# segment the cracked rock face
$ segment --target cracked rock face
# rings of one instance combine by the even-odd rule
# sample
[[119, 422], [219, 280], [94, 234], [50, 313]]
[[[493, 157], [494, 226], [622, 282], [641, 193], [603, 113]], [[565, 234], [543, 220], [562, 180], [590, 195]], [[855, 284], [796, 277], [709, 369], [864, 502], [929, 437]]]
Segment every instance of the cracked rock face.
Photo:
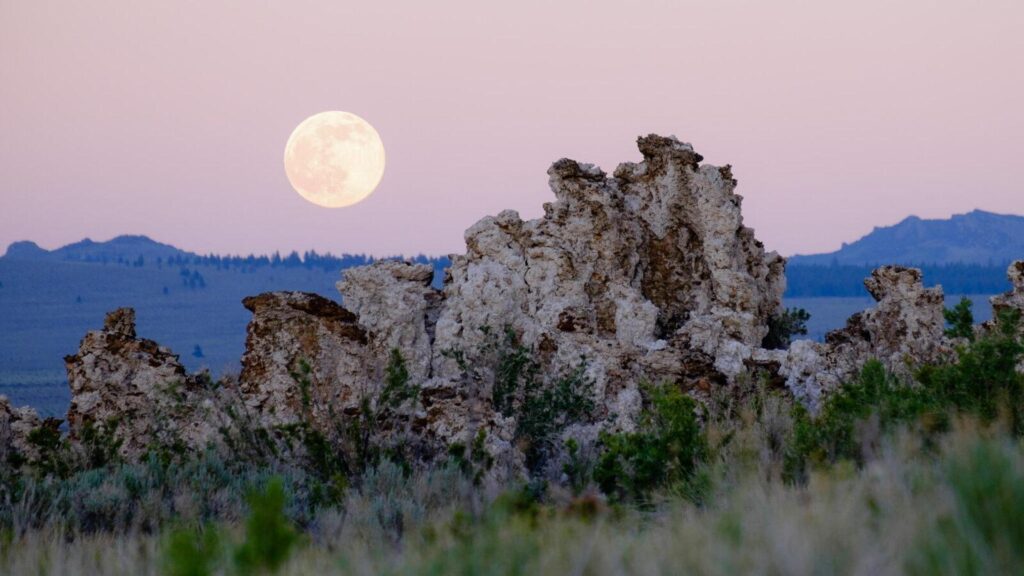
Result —
[[845, 327], [827, 334], [825, 342], [795, 341], [788, 350], [779, 354], [782, 359], [780, 371], [795, 396], [814, 408], [823, 395], [855, 377], [867, 361], [877, 358], [891, 373], [909, 378], [914, 366], [953, 360], [955, 352], [953, 345], [945, 335], [944, 302], [941, 287], [923, 288], [921, 270], [897, 266], [885, 266], [875, 270], [864, 284], [877, 303], [875, 307], [852, 316]]
[[307, 418], [324, 425], [332, 416], [332, 411], [341, 414], [358, 408], [360, 391], [372, 383], [374, 374], [367, 357], [368, 338], [366, 330], [357, 324], [354, 314], [332, 301], [317, 295], [299, 292], [273, 292], [245, 298], [242, 304], [254, 314], [247, 328], [246, 350], [243, 357], [239, 385], [246, 407], [259, 417], [264, 426], [298, 423]]
[[413, 381], [422, 381], [430, 376], [432, 353], [433, 330], [441, 302], [441, 294], [430, 286], [435, 271], [431, 265], [387, 260], [368, 265], [343, 271], [343, 280], [336, 284], [343, 297], [345, 308], [353, 312], [359, 323], [367, 332], [372, 355], [385, 360], [392, 349], [397, 349], [404, 355]]
[[79, 440], [86, 426], [115, 427], [115, 434], [122, 442], [120, 453], [127, 457], [137, 457], [155, 443], [169, 445], [179, 440], [190, 448], [202, 448], [215, 437], [218, 421], [211, 403], [204, 400], [206, 375], [192, 376], [187, 374], [177, 355], [153, 341], [136, 337], [134, 309], [122, 308], [108, 314], [102, 330], [87, 332], [76, 354], [64, 358], [72, 397], [67, 419], [72, 440]]
[[544, 217], [524, 222], [513, 210], [477, 222], [465, 233], [467, 253], [453, 257], [449, 280], [444, 289], [445, 301], [437, 322], [434, 356], [434, 376], [457, 379], [459, 370], [444, 350], [473, 350], [482, 343], [481, 328], [512, 327], [525, 344], [539, 351], [552, 374], [566, 371], [585, 359], [607, 414], [630, 415], [639, 408], [637, 382], [677, 379], [686, 385], [726, 381], [740, 373], [767, 331], [767, 318], [778, 311], [784, 286], [784, 260], [774, 253], [766, 253], [749, 228], [744, 227], [731, 169], [704, 165], [691, 146], [675, 139], [651, 135], [637, 141], [644, 161], [619, 165], [611, 178], [596, 167], [562, 159], [548, 171], [556, 201], [545, 205]]

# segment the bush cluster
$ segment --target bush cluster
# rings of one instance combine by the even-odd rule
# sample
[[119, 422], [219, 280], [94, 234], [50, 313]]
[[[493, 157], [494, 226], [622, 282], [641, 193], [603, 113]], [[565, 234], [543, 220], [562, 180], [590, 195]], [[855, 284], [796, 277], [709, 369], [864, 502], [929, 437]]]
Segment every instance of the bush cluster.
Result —
[[696, 403], [673, 385], [647, 387], [649, 408], [643, 416], [636, 432], [600, 435], [604, 450], [594, 470], [594, 478], [604, 493], [614, 499], [645, 500], [654, 489], [687, 481], [693, 476], [698, 464], [706, 458], [708, 451], [707, 440], [696, 418]]

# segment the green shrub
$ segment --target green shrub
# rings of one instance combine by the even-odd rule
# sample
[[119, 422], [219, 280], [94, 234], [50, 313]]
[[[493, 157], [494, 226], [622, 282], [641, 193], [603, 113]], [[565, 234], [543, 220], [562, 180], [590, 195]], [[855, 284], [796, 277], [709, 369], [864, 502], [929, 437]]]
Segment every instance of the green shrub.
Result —
[[[327, 412], [330, 429], [327, 434], [316, 428], [308, 421], [276, 427], [272, 432], [282, 437], [290, 448], [293, 441], [301, 442], [305, 461], [315, 480], [315, 499], [322, 503], [337, 503], [343, 495], [351, 479], [358, 479], [368, 468], [388, 459], [410, 469], [411, 447], [405, 438], [393, 438], [389, 434], [404, 427], [407, 431], [410, 412], [419, 396], [419, 386], [412, 383], [405, 358], [398, 349], [391, 349], [379, 393], [362, 395], [359, 401], [359, 409], [353, 414], [337, 414], [331, 405], [320, 407]], [[308, 417], [312, 415], [312, 369], [307, 361], [299, 360], [298, 369], [290, 374], [299, 386], [303, 405]], [[273, 449], [275, 443], [272, 438], [267, 438], [267, 445]]]
[[120, 461], [119, 450], [123, 443], [123, 439], [118, 438], [116, 433], [119, 423], [117, 419], [111, 418], [101, 425], [97, 425], [93, 422], [87, 422], [83, 427], [80, 441], [85, 454], [87, 468], [100, 468]]
[[[923, 367], [917, 372], [917, 383], [901, 381], [888, 374], [879, 361], [868, 361], [855, 381], [847, 383], [827, 398], [816, 418], [799, 406], [794, 411], [795, 420], [793, 438], [786, 460], [786, 472], [789, 480], [803, 479], [808, 464], [822, 466], [846, 459], [863, 465], [865, 447], [869, 444], [859, 431], [868, 419], [873, 419], [879, 432], [884, 434], [900, 424], [919, 423], [927, 441], [928, 434], [945, 430], [949, 423], [949, 413], [954, 412], [978, 417], [987, 424], [1006, 412], [1017, 435], [1024, 433], [1024, 378], [1015, 370], [1024, 355], [1024, 346], [1019, 337], [1020, 315], [1011, 311], [999, 314], [995, 330], [959, 349], [957, 362]], [[959, 306], [958, 318], [970, 306]]]
[[215, 573], [219, 567], [223, 548], [220, 533], [212, 527], [208, 527], [202, 530], [183, 528], [172, 530], [166, 539], [163, 552], [163, 573], [169, 576], [207, 576]]
[[880, 362], [873, 360], [866, 363], [857, 379], [844, 385], [827, 399], [816, 417], [812, 418], [805, 408], [798, 406], [794, 409], [794, 432], [786, 464], [787, 475], [794, 480], [803, 476], [806, 464], [823, 465], [845, 460], [863, 463], [865, 440], [859, 433], [860, 424], [874, 417], [877, 421], [878, 429], [884, 433], [899, 424], [914, 420], [928, 412], [936, 414], [936, 423], [945, 423], [940, 403], [925, 389], [909, 386], [890, 375]]
[[389, 356], [389, 360], [386, 367], [384, 385], [377, 402], [377, 410], [390, 409], [394, 410], [399, 408], [403, 405], [418, 398], [420, 390], [418, 386], [410, 383], [410, 376], [405, 358], [398, 349], [392, 349]]
[[558, 379], [551, 386], [545, 386], [536, 378], [526, 380], [523, 385], [519, 403], [515, 412], [516, 420], [516, 439], [523, 448], [528, 469], [535, 473], [541, 471], [554, 449], [558, 433], [568, 425], [583, 421], [591, 415], [596, 407], [593, 398], [593, 382], [585, 375], [585, 364], [582, 360], [576, 369]]
[[944, 317], [949, 326], [945, 332], [948, 337], [953, 338], [963, 338], [973, 342], [974, 338], [974, 319], [972, 311], [972, 301], [966, 297], [962, 297], [959, 303], [953, 309], [944, 309]]
[[510, 327], [506, 327], [502, 344], [499, 351], [492, 390], [492, 402], [496, 410], [506, 417], [514, 416], [519, 390], [525, 388], [534, 388], [540, 376], [540, 365], [534, 358], [530, 349], [521, 344], [517, 335]]
[[[543, 472], [550, 458], [558, 447], [558, 436], [567, 426], [584, 421], [591, 417], [597, 406], [593, 398], [593, 382], [586, 374], [586, 362], [583, 357], [575, 369], [554, 379], [545, 377], [532, 349], [522, 343], [516, 333], [510, 326], [506, 326], [499, 338], [489, 327], [483, 327], [484, 343], [476, 354], [485, 363], [492, 364], [491, 401], [495, 410], [507, 417], [515, 417], [515, 442], [524, 452], [527, 467], [534, 478]], [[448, 350], [443, 354], [455, 360], [463, 374], [463, 379], [472, 382], [485, 381], [487, 370], [460, 350]]]
[[1001, 311], [997, 316], [994, 329], [983, 337], [958, 350], [958, 361], [952, 364], [926, 367], [919, 372], [918, 378], [923, 386], [946, 404], [966, 413], [978, 415], [986, 421], [992, 421], [1005, 409], [1011, 418], [1014, 431], [1019, 435], [1024, 433], [1024, 415], [1022, 411], [1022, 388], [1024, 381], [1016, 369], [1024, 356], [1024, 345], [1020, 338], [1020, 312], [1011, 309]]
[[943, 515], [931, 530], [923, 534], [908, 566], [908, 573], [926, 575], [941, 574], [976, 575], [1024, 573], [1024, 492], [1024, 472], [1021, 468], [1019, 452], [990, 440], [976, 442], [965, 455], [954, 459], [948, 467], [946, 476], [954, 497], [953, 513]]
[[448, 449], [448, 455], [454, 465], [467, 477], [473, 480], [474, 485], [479, 485], [487, 472], [493, 467], [494, 459], [486, 450], [485, 445], [487, 435], [485, 430], [480, 429], [475, 436], [467, 453], [465, 444], [458, 442], [452, 443]]
[[60, 419], [49, 417], [44, 420], [39, 427], [29, 432], [26, 440], [36, 449], [37, 455], [30, 463], [39, 477], [53, 476], [60, 478], [67, 478], [74, 470], [74, 462], [68, 441], [61, 433], [59, 428], [62, 423]]
[[768, 349], [783, 349], [788, 348], [794, 336], [799, 335], [804, 335], [808, 333], [806, 325], [810, 318], [810, 314], [802, 308], [790, 308], [770, 317], [768, 323], [769, 330], [762, 342], [762, 347]]
[[593, 473], [593, 465], [581, 453], [581, 449], [578, 441], [572, 437], [565, 441], [565, 450], [566, 460], [561, 470], [568, 480], [568, 484], [574, 495], [579, 495], [587, 486]]
[[613, 434], [603, 433], [600, 440], [604, 448], [594, 471], [594, 478], [605, 494], [614, 499], [643, 501], [656, 489], [672, 484], [686, 481], [691, 478], [698, 464], [706, 458], [708, 452], [707, 441], [695, 416], [696, 403], [672, 384], [647, 388], [650, 407], [643, 416], [636, 432]]
[[286, 495], [283, 482], [280, 478], [273, 478], [263, 491], [251, 494], [248, 500], [250, 511], [245, 523], [245, 540], [236, 551], [235, 558], [240, 569], [245, 573], [263, 570], [275, 571], [287, 560], [292, 550], [299, 540], [299, 535], [285, 514]]

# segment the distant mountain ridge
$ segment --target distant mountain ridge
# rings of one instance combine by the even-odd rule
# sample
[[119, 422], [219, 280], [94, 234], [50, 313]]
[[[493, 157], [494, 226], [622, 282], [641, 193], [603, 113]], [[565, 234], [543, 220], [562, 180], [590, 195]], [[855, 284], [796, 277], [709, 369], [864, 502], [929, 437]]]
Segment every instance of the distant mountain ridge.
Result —
[[955, 215], [948, 219], [923, 219], [912, 215], [893, 226], [877, 227], [869, 234], [830, 253], [792, 256], [788, 260], [790, 266], [811, 265], [815, 266], [844, 265], [860, 266], [884, 264], [921, 265], [969, 264], [1003, 266], [1014, 260], [1024, 258], [1024, 216], [998, 214], [975, 209], [971, 213]]
[[155, 241], [144, 235], [122, 235], [105, 242], [96, 242], [88, 238], [50, 251], [42, 248], [32, 241], [23, 241], [12, 243], [2, 258], [13, 260], [52, 260], [97, 262], [125, 260], [133, 261], [141, 257], [147, 259], [196, 256], [195, 254], [179, 249], [173, 246]]

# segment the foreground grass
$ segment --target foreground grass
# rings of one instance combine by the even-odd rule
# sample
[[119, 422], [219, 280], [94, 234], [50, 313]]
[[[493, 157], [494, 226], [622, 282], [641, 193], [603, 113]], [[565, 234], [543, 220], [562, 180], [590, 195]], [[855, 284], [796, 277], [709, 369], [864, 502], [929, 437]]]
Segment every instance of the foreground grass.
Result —
[[[385, 465], [369, 472], [361, 489], [348, 494], [342, 506], [320, 510], [281, 558], [279, 574], [729, 574], [742, 573], [767, 574], [975, 574], [1020, 573], [1024, 559], [1024, 447], [998, 427], [961, 421], [935, 445], [924, 446], [916, 433], [901, 431], [883, 442], [877, 456], [858, 470], [851, 462], [812, 472], [804, 486], [781, 481], [783, 464], [762, 418], [731, 434], [729, 445], [703, 472], [709, 486], [699, 503], [678, 494], [662, 493], [647, 507], [609, 507], [595, 497], [552, 493], [543, 505], [511, 492], [487, 497], [452, 469], [405, 477], [397, 467]], [[58, 526], [6, 534], [0, 550], [0, 572], [12, 574], [151, 574], [254, 573], [257, 567], [239, 562], [239, 554], [253, 537], [253, 514], [248, 522], [168, 525], [150, 533], [138, 528], [119, 535], [107, 533], [69, 535]], [[291, 526], [283, 514], [279, 520], [264, 518], [255, 530], [273, 532], [275, 521]], [[788, 416], [782, 408], [773, 417], [783, 420]]]

